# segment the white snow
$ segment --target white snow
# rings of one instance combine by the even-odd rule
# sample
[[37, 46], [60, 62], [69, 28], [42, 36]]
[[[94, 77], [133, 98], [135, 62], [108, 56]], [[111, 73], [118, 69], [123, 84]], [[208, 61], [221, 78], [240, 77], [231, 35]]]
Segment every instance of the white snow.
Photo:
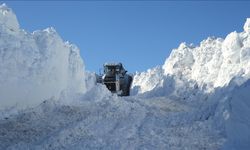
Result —
[[1, 6], [0, 4], [0, 20], [1, 24], [0, 22], [1, 25], [5, 25], [5, 26], [8, 30], [17, 31], [19, 28], [19, 24], [17, 20], [16, 16], [12, 11], [11, 9], [6, 6], [6, 4], [2, 4]]
[[[177, 49], [173, 49], [172, 53], [170, 55], [166, 60], [161, 70], [159, 67], [137, 74], [134, 83], [132, 87], [136, 87], [136, 89], [142, 89], [137, 92], [139, 93], [143, 93], [151, 90], [156, 87], [161, 86], [165, 79], [163, 76], [173, 76], [183, 81], [191, 80], [196, 81], [200, 88], [205, 88], [208, 92], [212, 91], [217, 87], [222, 87], [228, 84], [233, 77], [239, 76], [243, 77], [245, 81], [250, 78], [250, 64], [249, 60], [250, 54], [250, 32], [248, 32], [249, 20], [248, 18], [244, 26], [244, 31], [240, 33], [234, 32], [230, 33], [225, 39], [219, 38], [210, 37], [202, 41], [199, 46], [195, 46], [192, 44], [181, 43]], [[162, 75], [162, 70], [165, 73]], [[154, 70], [158, 70], [157, 72]]]
[[[160, 66], [156, 67], [152, 69], [148, 69], [146, 72], [138, 73], [137, 71], [133, 78], [133, 92], [136, 93], [143, 93], [151, 90], [158, 86], [163, 86], [163, 80], [160, 80], [163, 78], [163, 74], [162, 70]], [[144, 83], [143, 87], [142, 85], [141, 87], [141, 83]]]
[[244, 26], [244, 31], [248, 33], [250, 33], [250, 18], [247, 18], [246, 22]]
[[240, 33], [234, 32], [230, 33], [225, 39], [211, 37], [201, 42], [199, 46], [190, 45], [183, 43], [176, 49], [174, 49], [161, 68], [157, 67], [141, 73], [136, 74], [132, 89], [135, 94], [140, 94], [147, 97], [150, 96], [165, 96], [177, 99], [182, 99], [190, 103], [202, 103], [200, 107], [194, 104], [194, 107], [201, 109], [200, 114], [210, 114], [214, 129], [219, 130], [221, 136], [219, 139], [226, 141], [223, 147], [224, 150], [235, 149], [233, 150], [239, 149], [246, 150], [250, 148], [250, 122], [249, 115], [250, 107], [249, 103], [250, 95], [248, 91], [250, 90], [249, 84], [250, 74], [250, 45], [249, 18], [248, 18], [244, 26], [244, 31]]
[[213, 96], [209, 99], [217, 105], [214, 111], [214, 127], [215, 125], [227, 139], [225, 143], [222, 148], [224, 150], [235, 150], [240, 149], [245, 150], [249, 149], [250, 145], [250, 116], [248, 115], [250, 112], [249, 106], [250, 106], [249, 96], [250, 96], [249, 92], [250, 86], [250, 80], [247, 81], [239, 86], [237, 79], [233, 79], [229, 84], [230, 85], [221, 89], [217, 89]]
[[192, 44], [181, 43], [178, 48], [174, 49], [163, 65], [135, 74], [132, 89], [133, 96], [127, 97], [118, 97], [110, 93], [104, 85], [95, 84], [95, 74], [85, 70], [83, 61], [79, 54], [79, 49], [68, 42], [64, 42], [53, 28], [49, 28], [28, 33], [19, 27], [15, 14], [5, 5], [0, 5], [0, 149], [140, 149], [198, 150], [202, 149], [213, 150], [234, 150], [238, 149], [245, 150], [250, 149], [250, 120], [249, 116], [250, 110], [250, 92], [250, 55], [249, 18], [245, 23], [243, 32], [239, 33], [235, 32], [230, 33], [225, 39], [210, 37], [203, 41], [197, 47]]
[[62, 92], [67, 92], [68, 90], [82, 93], [86, 91], [84, 71], [84, 65], [79, 53], [79, 49], [75, 46], [63, 41], [53, 28], [48, 28], [44, 30], [40, 30], [29, 33], [19, 28], [15, 14], [5, 5], [1, 5], [0, 8], [0, 59], [0, 109], [16, 105], [18, 107], [29, 107], [38, 105], [43, 101], [52, 97], [58, 98]]
[[228, 100], [229, 106], [228, 110], [230, 115], [229, 114], [228, 120], [226, 117], [226, 131], [228, 138], [228, 140], [226, 144], [224, 149], [228, 150], [239, 149], [249, 149], [250, 147], [250, 116], [248, 115], [250, 112], [250, 108], [249, 110], [250, 104], [249, 95], [250, 83], [248, 79], [248, 82], [247, 82], [240, 86], [236, 88], [232, 91], [231, 96]]

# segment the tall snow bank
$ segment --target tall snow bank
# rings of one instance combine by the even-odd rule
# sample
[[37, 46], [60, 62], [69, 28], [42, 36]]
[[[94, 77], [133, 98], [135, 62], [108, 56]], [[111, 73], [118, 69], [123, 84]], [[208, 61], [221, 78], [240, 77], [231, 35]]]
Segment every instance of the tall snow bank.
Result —
[[244, 26], [244, 31], [240, 33], [234, 32], [227, 35], [225, 39], [210, 37], [207, 39], [202, 41], [199, 46], [189, 45], [185, 43], [180, 44], [178, 48], [173, 50], [168, 59], [166, 59], [165, 63], [160, 69], [159, 67], [151, 69], [144, 73], [136, 74], [133, 85], [133, 90], [135, 94], [142, 93], [142, 96], [166, 96], [172, 99], [176, 96], [177, 100], [186, 99], [190, 99], [185, 103], [192, 106], [199, 111], [194, 114], [201, 115], [204, 119], [212, 122], [214, 130], [219, 131], [226, 141], [223, 145], [223, 149], [228, 150], [244, 149], [249, 149], [250, 145], [250, 119], [249, 115], [250, 111], [250, 96], [249, 92], [250, 88], [250, 28], [250, 18], [248, 18]]
[[10, 8], [9, 8], [4, 4], [0, 6], [0, 109], [8, 107], [17, 106], [24, 107], [37, 105], [43, 101], [52, 97], [55, 99], [59, 98], [62, 93], [82, 93], [86, 91], [85, 75], [84, 70], [84, 64], [81, 58], [77, 47], [67, 42], [64, 42], [53, 28], [49, 28], [44, 30], [39, 30], [32, 33], [29, 33], [19, 28], [18, 22], [15, 15]]
[[250, 79], [242, 84], [243, 78], [233, 78], [227, 87], [220, 88], [216, 89], [212, 96], [209, 99], [210, 104], [215, 104], [215, 109], [210, 113], [214, 114], [213, 119], [213, 123], [216, 128], [220, 130], [221, 134], [227, 139], [222, 149], [225, 150], [245, 150], [249, 149], [250, 145], [250, 116], [248, 115], [250, 112], [249, 89], [250, 91]]
[[250, 148], [250, 115], [249, 117], [250, 111], [250, 103], [249, 96], [250, 84], [250, 80], [249, 80], [240, 86], [236, 86], [236, 88], [232, 91], [231, 96], [232, 97], [228, 97], [227, 101], [228, 101], [227, 109], [224, 110], [223, 115], [226, 122], [225, 125], [228, 138], [228, 140], [225, 145], [224, 149], [227, 150], [231, 150], [242, 149], [242, 150]]
[[178, 49], [174, 49], [169, 58], [168, 58], [163, 66], [164, 72], [166, 74], [170, 74], [180, 76], [180, 75], [184, 76], [189, 79], [195, 80], [201, 86], [205, 84], [208, 85], [212, 85], [211, 88], [218, 87], [222, 87], [228, 84], [233, 77], [239, 76], [243, 76], [247, 80], [250, 76], [250, 41], [250, 32], [248, 31], [249, 25], [249, 20], [248, 18], [244, 26], [244, 31], [240, 33], [234, 32], [230, 33], [224, 40], [220, 38], [209, 38], [201, 42], [199, 46], [196, 47], [184, 44], [181, 44]]
[[[234, 32], [230, 33], [225, 39], [219, 38], [210, 37], [207, 39], [202, 41], [199, 46], [189, 45], [185, 43], [181, 43], [179, 47], [171, 52], [170, 56], [166, 60], [164, 64], [161, 69], [151, 69], [146, 72], [138, 74], [135, 76], [133, 85], [132, 85], [134, 93], [144, 93], [152, 90], [152, 88], [156, 88], [162, 86], [163, 80], [166, 80], [166, 77], [171, 76], [176, 79], [176, 82], [181, 82], [192, 81], [197, 82], [198, 87], [203, 90], [207, 92], [211, 92], [217, 87], [222, 87], [228, 85], [231, 79], [238, 76], [243, 77], [244, 81], [250, 78], [250, 34], [249, 30], [250, 24], [250, 18], [248, 18], [244, 26], [244, 31], [240, 33]], [[190, 85], [183, 85], [187, 87]], [[163, 86], [167, 91], [168, 89]]]

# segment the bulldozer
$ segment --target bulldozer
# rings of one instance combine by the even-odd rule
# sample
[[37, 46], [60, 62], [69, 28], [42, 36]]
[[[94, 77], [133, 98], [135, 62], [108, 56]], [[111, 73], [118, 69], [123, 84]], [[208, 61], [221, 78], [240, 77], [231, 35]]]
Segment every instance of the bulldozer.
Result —
[[127, 74], [127, 72], [124, 68], [122, 64], [123, 63], [105, 63], [103, 66], [103, 73], [99, 75], [96, 75], [96, 79], [97, 83], [100, 83], [106, 85], [107, 89], [113, 93], [115, 93], [119, 96], [129, 96], [130, 94], [130, 90], [132, 83], [133, 79], [132, 75]]

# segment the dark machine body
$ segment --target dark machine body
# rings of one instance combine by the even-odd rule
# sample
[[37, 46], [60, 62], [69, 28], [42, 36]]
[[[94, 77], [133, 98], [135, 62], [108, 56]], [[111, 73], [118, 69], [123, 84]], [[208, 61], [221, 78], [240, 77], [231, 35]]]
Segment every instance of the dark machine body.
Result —
[[105, 63], [103, 67], [104, 67], [104, 73], [101, 75], [97, 75], [97, 83], [100, 83], [105, 84], [108, 89], [113, 93], [117, 93], [117, 95], [122, 96], [129, 96], [130, 94], [130, 89], [132, 82], [133, 78], [132, 75], [127, 74], [127, 71], [124, 69], [122, 64], [120, 63]]

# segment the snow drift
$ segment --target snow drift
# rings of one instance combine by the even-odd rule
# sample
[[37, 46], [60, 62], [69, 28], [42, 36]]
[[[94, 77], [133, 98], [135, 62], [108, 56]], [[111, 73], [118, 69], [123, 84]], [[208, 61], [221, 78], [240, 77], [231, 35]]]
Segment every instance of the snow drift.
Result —
[[84, 68], [84, 64], [79, 54], [79, 49], [73, 45], [63, 41], [53, 28], [49, 28], [44, 30], [40, 30], [29, 33], [20, 28], [15, 15], [10, 8], [9, 8], [4, 4], [0, 6], [0, 104], [1, 102], [0, 109], [15, 106], [21, 107], [34, 106], [41, 103], [43, 101], [52, 97], [56, 99], [63, 93], [67, 92], [69, 90], [76, 93], [82, 93], [86, 90]]
[[[15, 14], [5, 5], [0, 5], [0, 110], [11, 106], [32, 107], [28, 109], [24, 109], [13, 115], [0, 115], [0, 149], [165, 149], [178, 150], [182, 149], [195, 150], [205, 149], [212, 150], [222, 149], [229, 150], [240, 149], [245, 150], [249, 149], [250, 125], [249, 111], [250, 107], [249, 101], [250, 79], [250, 18], [246, 21], [243, 32], [239, 33], [235, 32], [230, 33], [225, 39], [219, 38], [209, 38], [201, 42], [199, 46], [183, 43], [173, 51], [163, 66], [158, 66], [141, 73], [135, 74], [132, 93], [136, 96], [126, 97], [118, 97], [113, 95], [102, 85], [94, 85], [94, 74], [84, 70], [84, 64], [79, 54], [79, 49], [75, 46], [63, 41], [53, 28], [37, 31], [30, 33], [26, 32], [19, 27]], [[71, 103], [61, 103], [62, 99]]]
[[216, 89], [212, 96], [209, 98], [210, 104], [214, 104], [215, 108], [213, 111], [214, 116], [213, 117], [213, 124], [215, 128], [219, 129], [222, 135], [224, 135], [227, 140], [226, 141], [222, 148], [224, 150], [246, 150], [250, 148], [250, 116], [248, 115], [250, 112], [250, 96], [249, 92], [250, 88], [250, 80], [248, 80], [242, 84], [239, 84], [239, 79], [235, 78], [230, 81], [228, 86], [222, 88]]
[[[201, 42], [199, 46], [190, 45], [183, 43], [176, 49], [174, 49], [161, 68], [157, 67], [149, 70], [147, 72], [137, 73], [134, 78], [133, 89], [133, 94], [140, 94], [145, 97], [164, 96], [178, 100], [185, 100], [187, 104], [194, 103], [198, 109], [197, 115], [201, 115], [201, 118], [206, 118], [212, 122], [214, 130], [218, 130], [222, 136], [226, 141], [222, 148], [226, 150], [234, 150], [238, 149], [247, 150], [250, 146], [250, 122], [249, 113], [250, 107], [249, 103], [250, 97], [249, 91], [250, 71], [250, 18], [248, 18], [245, 23], [243, 32], [238, 33], [234, 31], [224, 38], [226, 39], [211, 37]], [[200, 102], [200, 106], [196, 105]]]
[[242, 77], [242, 83], [250, 78], [250, 22], [250, 18], [248, 18], [244, 26], [244, 31], [240, 33], [234, 32], [230, 33], [225, 39], [219, 38], [211, 37], [201, 42], [199, 46], [195, 46], [192, 44], [181, 43], [179, 47], [171, 52], [170, 56], [166, 60], [164, 64], [161, 68], [157, 67], [152, 69], [150, 69], [146, 72], [136, 74], [134, 79], [133, 85], [133, 89], [134, 93], [144, 93], [151, 90], [155, 88], [164, 88], [166, 92], [169, 90], [163, 83], [170, 78], [175, 78], [174, 83], [176, 85], [188, 85], [183, 83], [188, 81], [196, 82], [198, 87], [204, 91], [209, 92], [213, 91], [217, 87], [222, 87], [228, 85], [232, 78], [238, 77]]

